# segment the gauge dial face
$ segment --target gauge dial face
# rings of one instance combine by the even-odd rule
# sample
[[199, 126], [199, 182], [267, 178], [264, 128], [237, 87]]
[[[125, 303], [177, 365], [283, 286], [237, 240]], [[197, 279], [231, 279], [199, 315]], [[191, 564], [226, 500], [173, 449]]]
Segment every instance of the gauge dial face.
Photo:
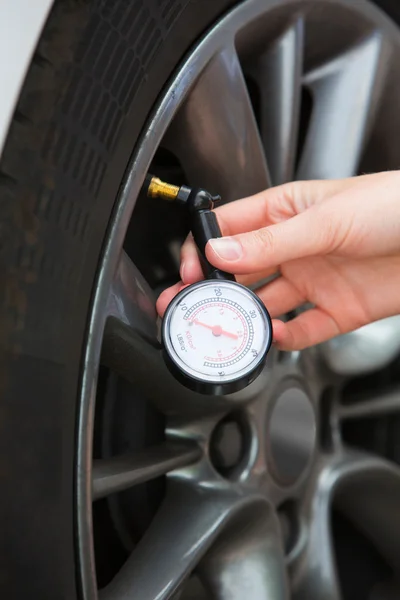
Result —
[[212, 280], [193, 285], [184, 290], [169, 305], [163, 323], [163, 339], [165, 348], [176, 365], [189, 376], [205, 381], [222, 383], [245, 377], [258, 366], [265, 357], [270, 345], [272, 331], [268, 313], [253, 292], [235, 282]]

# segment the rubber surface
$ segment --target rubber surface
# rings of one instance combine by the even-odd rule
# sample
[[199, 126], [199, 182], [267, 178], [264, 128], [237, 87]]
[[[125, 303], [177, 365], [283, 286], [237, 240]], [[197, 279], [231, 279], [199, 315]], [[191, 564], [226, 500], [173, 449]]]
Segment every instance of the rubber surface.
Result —
[[9, 599], [75, 599], [76, 587], [74, 558], [73, 473], [76, 402], [86, 323], [95, 274], [110, 215], [130, 154], [157, 95], [190, 46], [233, 1], [225, 0], [60, 0], [55, 3], [31, 65], [11, 127], [0, 166], [0, 351], [0, 459], [1, 485], [0, 504], [2, 548], [0, 566], [0, 597]]

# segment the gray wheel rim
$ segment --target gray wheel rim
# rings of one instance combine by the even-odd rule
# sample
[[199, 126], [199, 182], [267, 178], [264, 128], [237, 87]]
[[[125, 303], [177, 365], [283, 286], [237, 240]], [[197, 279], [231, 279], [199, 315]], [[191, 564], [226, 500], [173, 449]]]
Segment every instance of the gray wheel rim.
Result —
[[[84, 598], [107, 600], [160, 600], [172, 597], [195, 568], [213, 597], [222, 600], [241, 598], [284, 600], [292, 593], [294, 598], [340, 600], [341, 592], [333, 554], [329, 515], [333, 500], [365, 532], [395, 571], [400, 559], [400, 523], [395, 511], [400, 502], [399, 470], [395, 465], [378, 457], [346, 447], [340, 437], [340, 421], [400, 410], [399, 390], [343, 408], [337, 400], [345, 375], [339, 365], [337, 343], [350, 350], [354, 335], [306, 352], [282, 355], [273, 351], [264, 373], [247, 390], [231, 396], [210, 398], [185, 390], [167, 372], [158, 347], [155, 305], [152, 291], [121, 247], [144, 176], [160, 141], [178, 156], [191, 183], [218, 191], [228, 201], [289, 180], [352, 176], [363, 164], [392, 169], [398, 162], [393, 129], [400, 127], [389, 120], [399, 106], [400, 90], [390, 82], [399, 80], [400, 35], [396, 27], [371, 3], [361, 0], [248, 0], [224, 17], [196, 47], [176, 74], [152, 115], [138, 145], [119, 200], [99, 272], [92, 309], [83, 372], [78, 433], [76, 505], [80, 570]], [[92, 463], [92, 441], [97, 375], [101, 361], [137, 386], [167, 415], [167, 443], [139, 454]], [[92, 523], [92, 501], [167, 473], [167, 495], [144, 537], [112, 582], [99, 595], [96, 586]], [[244, 459], [229, 477], [222, 477], [210, 460], [210, 440], [217, 423], [230, 412], [240, 412], [250, 433]], [[311, 89], [314, 101], [312, 115], [297, 172], [295, 166], [301, 91], [303, 85]], [[295, 502], [299, 526], [295, 543], [285, 556], [278, 508], [288, 502]], [[261, 96], [258, 130], [246, 86], [244, 71], [258, 82]], [[363, 362], [358, 355], [345, 374], [360, 372], [380, 362], [378, 355]], [[387, 335], [392, 349], [388, 361], [397, 351], [398, 321]], [[383, 159], [374, 153], [374, 144], [386, 139]], [[328, 386], [334, 391], [327, 409], [321, 401]], [[320, 35], [325, 23], [334, 35]]]

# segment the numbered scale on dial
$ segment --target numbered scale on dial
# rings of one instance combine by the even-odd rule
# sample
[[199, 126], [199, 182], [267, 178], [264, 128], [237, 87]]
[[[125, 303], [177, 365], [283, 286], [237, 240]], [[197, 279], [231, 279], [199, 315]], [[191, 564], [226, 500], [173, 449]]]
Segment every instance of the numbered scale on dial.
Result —
[[263, 368], [272, 339], [272, 330], [270, 317], [264, 305], [252, 291], [233, 281], [207, 280], [187, 287], [172, 300], [164, 316], [162, 331], [163, 344], [167, 365], [176, 377], [187, 386], [202, 393], [211, 394], [231, 393], [245, 387], [254, 380]]

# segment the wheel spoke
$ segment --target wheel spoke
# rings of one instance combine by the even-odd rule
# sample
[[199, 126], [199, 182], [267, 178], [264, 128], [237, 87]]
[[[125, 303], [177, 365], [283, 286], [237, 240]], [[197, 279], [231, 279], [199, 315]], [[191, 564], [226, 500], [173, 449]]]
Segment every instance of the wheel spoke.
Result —
[[333, 372], [339, 375], [354, 376], [374, 372], [387, 366], [397, 355], [400, 351], [400, 316], [393, 316], [364, 326], [357, 330], [337, 337], [321, 345], [320, 351], [326, 363]]
[[326, 600], [341, 600], [338, 576], [336, 568], [330, 524], [330, 513], [333, 488], [329, 469], [323, 469], [315, 484], [315, 488], [310, 490], [308, 499], [307, 518], [307, 537], [301, 550], [295, 558], [290, 566], [293, 584], [294, 596], [297, 600], [318, 600], [322, 598]]
[[382, 394], [378, 397], [375, 397], [361, 401], [356, 402], [349, 405], [342, 405], [339, 410], [339, 419], [355, 419], [382, 416], [395, 413], [400, 412], [400, 390], [398, 389]]
[[[108, 308], [108, 316], [104, 331], [101, 358], [102, 364], [107, 366], [130, 382], [138, 386], [165, 414], [188, 414], [192, 415], [221, 412], [238, 400], [234, 397], [206, 396], [191, 391], [179, 383], [171, 374], [165, 364], [157, 334], [157, 316], [154, 296], [149, 286], [128, 256], [123, 251], [112, 287]], [[241, 398], [246, 402], [246, 395], [241, 394]]]
[[260, 57], [256, 64], [249, 70], [249, 74], [256, 80], [260, 95], [260, 126], [262, 142], [264, 146], [273, 185], [280, 184], [293, 179], [295, 157], [296, 153], [301, 93], [303, 58], [303, 19], [298, 19], [277, 41], [273, 48]]
[[269, 186], [269, 178], [264, 155], [253, 111], [239, 61], [234, 46], [222, 50], [209, 64], [200, 77], [189, 97], [179, 112], [166, 139], [166, 144], [178, 156], [191, 184], [208, 188], [211, 192], [220, 193], [225, 202], [253, 194]]
[[309, 503], [307, 511], [308, 535], [301, 552], [295, 558], [291, 567], [295, 589], [296, 600], [312, 600], [322, 598], [329, 600], [340, 600], [341, 596], [334, 555], [330, 527], [330, 512], [333, 502], [372, 542], [395, 570], [400, 567], [400, 521], [398, 508], [400, 501], [400, 470], [386, 461], [367, 453], [344, 449], [341, 454], [323, 463], [315, 479], [315, 485], [309, 492]]
[[383, 86], [388, 60], [385, 46], [380, 33], [376, 32], [367, 39], [338, 58], [311, 72], [305, 78], [305, 83], [311, 90], [314, 102], [310, 124], [297, 176], [298, 179], [342, 178], [356, 174], [360, 158], [366, 138], [370, 130]]
[[171, 487], [164, 502], [146, 533], [131, 556], [111, 583], [100, 595], [100, 600], [163, 600], [169, 598], [190, 574], [228, 522], [235, 516], [241, 507], [242, 499], [222, 494], [207, 494], [200, 490], [174, 483]]
[[285, 600], [289, 597], [288, 586], [284, 555], [277, 516], [269, 507], [263, 506], [260, 511], [255, 511], [254, 507], [240, 515], [240, 518], [231, 523], [229, 530], [220, 538], [207, 555], [201, 565], [200, 571], [202, 579], [206, 586], [212, 593], [212, 597], [219, 600], [240, 600], [244, 598], [250, 598], [254, 600]]
[[338, 468], [337, 483], [337, 492], [335, 496], [335, 502], [340, 509], [372, 542], [391, 567], [397, 572], [400, 567], [400, 517], [399, 513], [400, 499], [400, 469], [388, 461], [366, 453], [349, 452]]
[[139, 453], [117, 457], [105, 460], [98, 460], [94, 462], [93, 471], [92, 498], [95, 500], [150, 480], [156, 477], [166, 474], [172, 470], [188, 466], [198, 460], [201, 456], [201, 449], [197, 446], [192, 446], [168, 443], [155, 447], [151, 447]]
[[139, 388], [161, 411], [170, 416], [183, 414], [192, 416], [221, 413], [236, 403], [246, 401], [247, 397], [243, 394], [239, 398], [234, 396], [207, 396], [191, 391], [179, 383], [169, 371], [165, 364], [160, 346], [151, 343], [139, 334], [131, 327], [115, 317], [109, 317], [106, 324], [103, 340], [101, 362]]
[[157, 337], [157, 314], [155, 306], [155, 299], [152, 290], [126, 253], [122, 251], [117, 270], [113, 283], [108, 305], [108, 314], [117, 318], [151, 341], [156, 343]]
[[173, 401], [169, 407], [164, 404], [164, 398], [172, 398], [178, 403], [185, 403], [187, 399], [186, 390], [175, 381], [166, 368], [162, 356], [157, 336], [157, 317], [154, 298], [151, 289], [127, 255], [122, 252], [116, 276], [113, 282], [108, 308], [108, 316], [104, 331], [101, 358], [102, 363], [144, 391], [150, 399], [157, 403], [162, 410], [173, 409]]

